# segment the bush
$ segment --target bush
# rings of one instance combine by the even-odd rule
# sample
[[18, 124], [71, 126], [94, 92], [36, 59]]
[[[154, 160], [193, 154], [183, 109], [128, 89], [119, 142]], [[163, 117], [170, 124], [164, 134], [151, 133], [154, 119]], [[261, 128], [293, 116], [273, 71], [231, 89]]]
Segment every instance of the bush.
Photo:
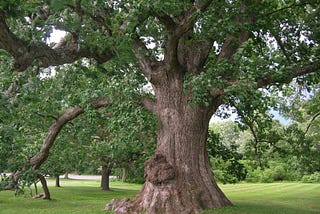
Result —
[[248, 182], [255, 183], [260, 182], [262, 173], [262, 171], [259, 167], [258, 169], [248, 171], [246, 178], [247, 183]]
[[301, 180], [304, 183], [320, 183], [320, 172], [314, 172], [313, 174], [309, 175], [304, 175]]
[[291, 176], [289, 172], [288, 174], [284, 166], [280, 164], [281, 165], [278, 164], [273, 167], [262, 170], [260, 168], [248, 170], [248, 173], [246, 179], [247, 182], [257, 182], [268, 183], [276, 181], [280, 181], [287, 180], [288, 178], [293, 176], [294, 175]]
[[261, 174], [259, 182], [266, 183], [270, 183], [276, 180], [274, 180], [275, 175], [274, 177], [275, 174], [273, 170], [274, 169], [269, 169], [271, 168], [267, 169], [261, 172], [263, 173]]
[[277, 165], [279, 166], [275, 166], [273, 170], [273, 180], [276, 181], [280, 181], [287, 180], [288, 176], [287, 177], [287, 173], [286, 171], [282, 165]]

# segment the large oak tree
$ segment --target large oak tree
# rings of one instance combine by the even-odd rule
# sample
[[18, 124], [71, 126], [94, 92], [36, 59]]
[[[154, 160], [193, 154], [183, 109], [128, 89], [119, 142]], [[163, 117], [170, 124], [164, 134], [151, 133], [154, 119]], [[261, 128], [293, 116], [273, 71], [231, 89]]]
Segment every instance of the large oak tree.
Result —
[[[106, 207], [118, 213], [197, 213], [206, 208], [227, 206], [232, 204], [215, 183], [209, 166], [206, 148], [206, 141], [209, 120], [221, 105], [239, 102], [244, 98], [259, 99], [261, 95], [261, 88], [289, 83], [293, 78], [298, 78], [300, 83], [312, 83], [319, 80], [319, 4], [318, 0], [302, 1], [259, 1], [255, 0], [237, 1], [188, 0], [152, 1], [147, 0], [109, 1], [73, 0], [42, 1], [34, 0], [27, 1], [12, 0], [0, 4], [0, 47], [14, 58], [13, 71], [24, 71], [28, 69], [62, 65], [86, 58], [94, 59], [99, 63], [107, 63], [111, 60], [116, 60], [119, 64], [131, 62], [140, 64], [140, 70], [151, 84], [155, 97], [141, 97], [142, 104], [157, 116], [158, 122], [157, 146], [154, 157], [145, 162], [145, 173], [146, 181], [141, 191], [133, 201], [125, 200], [114, 200]], [[48, 45], [44, 42], [54, 28], [69, 32], [60, 44]]]

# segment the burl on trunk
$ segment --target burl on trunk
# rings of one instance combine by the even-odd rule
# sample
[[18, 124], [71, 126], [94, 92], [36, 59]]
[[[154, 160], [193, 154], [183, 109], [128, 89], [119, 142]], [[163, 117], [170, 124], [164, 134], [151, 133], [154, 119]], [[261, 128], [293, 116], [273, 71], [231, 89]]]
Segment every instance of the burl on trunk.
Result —
[[133, 201], [126, 199], [121, 200], [115, 199], [108, 204], [105, 209], [115, 211], [115, 213], [148, 213], [152, 214], [165, 213], [169, 214], [186, 213], [197, 213], [206, 208], [213, 208], [232, 205], [217, 185], [210, 170], [206, 148], [207, 133], [209, 121], [213, 113], [221, 103], [218, 97], [209, 105], [190, 105], [189, 100], [192, 95], [184, 92], [183, 87], [183, 75], [172, 75], [172, 72], [167, 74], [165, 78], [153, 85], [157, 97], [156, 104], [157, 108], [154, 111], [158, 119], [158, 130], [157, 147], [155, 155], [145, 163], [145, 175], [146, 181], [142, 189]]

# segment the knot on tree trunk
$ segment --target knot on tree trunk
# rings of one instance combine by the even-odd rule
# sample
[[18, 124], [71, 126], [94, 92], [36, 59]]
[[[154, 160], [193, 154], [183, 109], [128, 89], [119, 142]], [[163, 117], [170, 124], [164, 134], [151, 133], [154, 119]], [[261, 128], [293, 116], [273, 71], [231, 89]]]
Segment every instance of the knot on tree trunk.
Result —
[[145, 164], [145, 176], [148, 181], [155, 185], [167, 184], [168, 183], [175, 178], [175, 171], [173, 167], [167, 161], [164, 155], [156, 154], [154, 157], [149, 159]]

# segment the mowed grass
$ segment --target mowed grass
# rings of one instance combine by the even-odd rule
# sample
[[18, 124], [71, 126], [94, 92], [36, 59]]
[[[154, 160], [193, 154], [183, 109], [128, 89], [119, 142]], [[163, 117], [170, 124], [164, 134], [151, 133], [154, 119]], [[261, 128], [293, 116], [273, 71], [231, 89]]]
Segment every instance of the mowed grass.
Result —
[[223, 185], [219, 185], [228, 198], [233, 202], [234, 206], [210, 210], [202, 212], [204, 214], [214, 213], [215, 214], [320, 214], [320, 184], [294, 183], [285, 183], [250, 184], [247, 183], [231, 185], [233, 184]]
[[[49, 179], [48, 182], [52, 200], [35, 199], [31, 198], [26, 188], [25, 196], [19, 196], [15, 197], [13, 191], [4, 191], [0, 192], [0, 213], [7, 214], [82, 214], [96, 214], [107, 213], [102, 211], [106, 204], [114, 198], [125, 198], [123, 197], [133, 198], [141, 187], [141, 185], [133, 184], [128, 184], [115, 181], [111, 182], [112, 191], [103, 191], [99, 188], [100, 184], [100, 180], [79, 180], [67, 179], [69, 180], [61, 179], [61, 188], [54, 187], [53, 181]], [[39, 192], [43, 192], [40, 183], [38, 186]]]
[[[36, 214], [85, 214], [106, 213], [102, 211], [108, 201], [114, 198], [122, 198], [126, 197], [133, 198], [142, 185], [127, 184], [116, 181], [111, 181], [111, 187], [112, 191], [108, 192], [100, 190], [99, 186], [100, 182], [97, 180], [63, 180], [61, 182], [62, 188], [53, 187], [53, 181], [49, 181], [51, 194], [53, 199], [49, 201], [40, 199], [32, 199], [28, 195], [15, 197], [11, 191], [6, 191], [0, 192], [0, 213], [11, 214]], [[260, 214], [311, 214], [320, 213], [320, 184], [286, 183], [256, 184], [244, 184], [236, 184], [220, 185], [221, 188], [234, 204], [235, 206], [204, 211], [203, 214]]]

